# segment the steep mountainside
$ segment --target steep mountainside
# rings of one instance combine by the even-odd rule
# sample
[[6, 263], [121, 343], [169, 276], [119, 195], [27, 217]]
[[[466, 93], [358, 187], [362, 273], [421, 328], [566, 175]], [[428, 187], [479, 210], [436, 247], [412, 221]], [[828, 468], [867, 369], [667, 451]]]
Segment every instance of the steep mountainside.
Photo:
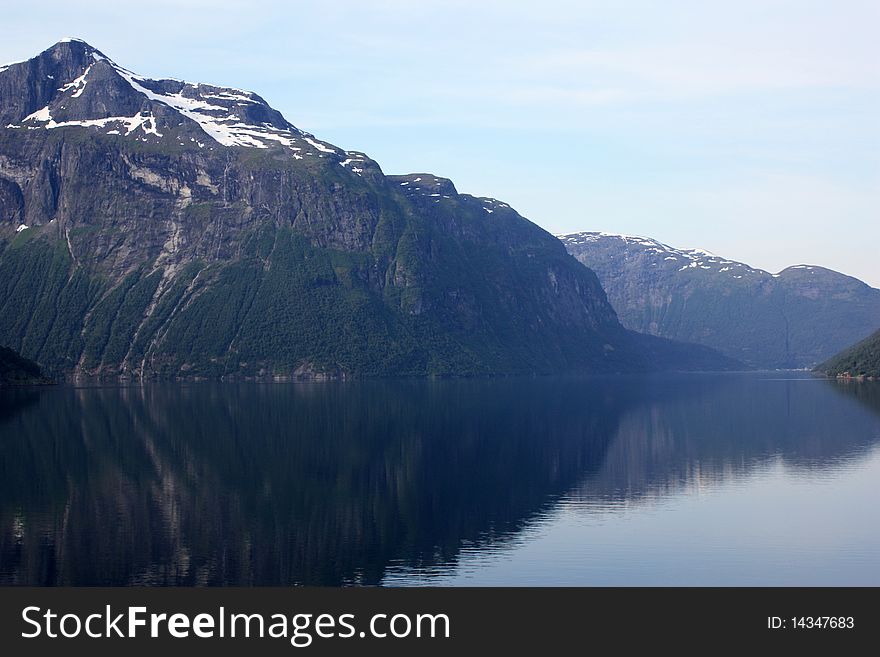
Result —
[[649, 238], [591, 232], [560, 236], [569, 252], [596, 272], [622, 323], [630, 329], [674, 339], [705, 344], [753, 366], [763, 368], [808, 368], [868, 335], [880, 325], [880, 291], [856, 279], [824, 268], [804, 265], [789, 267], [776, 275], [699, 250], [679, 250]]
[[499, 201], [457, 193], [451, 181], [428, 174], [389, 177], [365, 154], [342, 150], [296, 128], [253, 92], [171, 80], [150, 80], [129, 72], [83, 41], [64, 40], [31, 60], [0, 68], [0, 341], [64, 375], [315, 376], [387, 374], [458, 374], [730, 367], [714, 352], [652, 342], [623, 330], [594, 273], [577, 263], [554, 238]]
[[855, 345], [846, 349], [815, 368], [817, 372], [831, 376], [880, 378], [880, 330], [869, 337]]

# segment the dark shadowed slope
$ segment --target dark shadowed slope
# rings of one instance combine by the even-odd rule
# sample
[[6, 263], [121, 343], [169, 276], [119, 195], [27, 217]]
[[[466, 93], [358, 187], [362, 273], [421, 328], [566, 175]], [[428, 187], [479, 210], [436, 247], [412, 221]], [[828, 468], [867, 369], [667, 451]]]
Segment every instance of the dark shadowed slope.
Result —
[[5, 347], [0, 347], [0, 386], [44, 384], [48, 382], [37, 363], [22, 357], [14, 351]]

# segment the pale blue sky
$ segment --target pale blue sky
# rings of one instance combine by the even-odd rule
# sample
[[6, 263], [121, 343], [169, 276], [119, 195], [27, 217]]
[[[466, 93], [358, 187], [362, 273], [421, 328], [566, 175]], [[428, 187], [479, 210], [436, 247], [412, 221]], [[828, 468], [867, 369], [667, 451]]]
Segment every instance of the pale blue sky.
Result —
[[602, 1], [464, 2], [460, 0], [291, 2], [60, 2], [6, 5], [0, 32], [0, 62], [27, 58], [66, 35], [83, 38], [125, 67], [151, 77], [168, 76], [245, 88], [260, 93], [294, 124], [344, 148], [366, 151], [389, 173], [427, 171], [452, 178], [460, 191], [501, 198], [552, 233], [597, 230], [648, 235], [680, 247], [699, 247], [773, 271], [799, 263], [826, 265], [880, 286], [880, 7], [878, 0], [691, 2]]

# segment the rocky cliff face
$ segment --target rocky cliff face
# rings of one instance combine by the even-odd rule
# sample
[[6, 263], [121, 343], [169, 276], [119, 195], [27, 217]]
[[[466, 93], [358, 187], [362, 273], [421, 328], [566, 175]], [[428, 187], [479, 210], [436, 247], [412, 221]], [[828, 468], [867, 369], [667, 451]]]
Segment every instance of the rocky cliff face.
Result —
[[[365, 154], [339, 149], [293, 126], [256, 94], [241, 90], [136, 76], [84, 42], [67, 39], [28, 61], [0, 68], [0, 340], [55, 372], [69, 375], [180, 376], [330, 376], [376, 374], [454, 374], [651, 369], [659, 363], [684, 368], [694, 363], [677, 348], [669, 359], [621, 327], [595, 275], [570, 257], [558, 241], [499, 201], [459, 194], [450, 181], [430, 175], [388, 176]], [[718, 367], [716, 355], [694, 351], [699, 367]]]
[[569, 252], [596, 272], [623, 324], [630, 329], [673, 339], [707, 345], [758, 368], [809, 368], [880, 327], [880, 291], [856, 279], [822, 267], [798, 265], [774, 274], [700, 250], [677, 249], [649, 238], [591, 232], [560, 236]]

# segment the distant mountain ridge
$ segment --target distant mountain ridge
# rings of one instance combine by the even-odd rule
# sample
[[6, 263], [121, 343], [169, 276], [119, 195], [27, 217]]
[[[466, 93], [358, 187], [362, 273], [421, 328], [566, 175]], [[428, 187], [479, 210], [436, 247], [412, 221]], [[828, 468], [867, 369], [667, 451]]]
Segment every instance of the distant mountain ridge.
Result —
[[500, 201], [457, 193], [451, 181], [427, 173], [388, 177], [366, 154], [337, 148], [297, 128], [253, 92], [169, 79], [152, 80], [128, 71], [85, 42], [68, 38], [27, 61], [0, 67], [0, 340], [53, 372], [69, 376], [279, 377], [314, 378], [371, 375], [446, 375], [629, 371], [665, 369], [727, 369], [737, 364], [706, 347], [681, 345], [629, 332], [620, 324], [594, 273], [571, 258], [557, 240]]
[[584, 232], [558, 236], [570, 253], [596, 272], [621, 321], [627, 328], [668, 338], [707, 345], [757, 368], [809, 368], [862, 338], [880, 326], [880, 291], [854, 278], [819, 266], [795, 265], [775, 274], [698, 249], [679, 249], [650, 238], [599, 232]]

